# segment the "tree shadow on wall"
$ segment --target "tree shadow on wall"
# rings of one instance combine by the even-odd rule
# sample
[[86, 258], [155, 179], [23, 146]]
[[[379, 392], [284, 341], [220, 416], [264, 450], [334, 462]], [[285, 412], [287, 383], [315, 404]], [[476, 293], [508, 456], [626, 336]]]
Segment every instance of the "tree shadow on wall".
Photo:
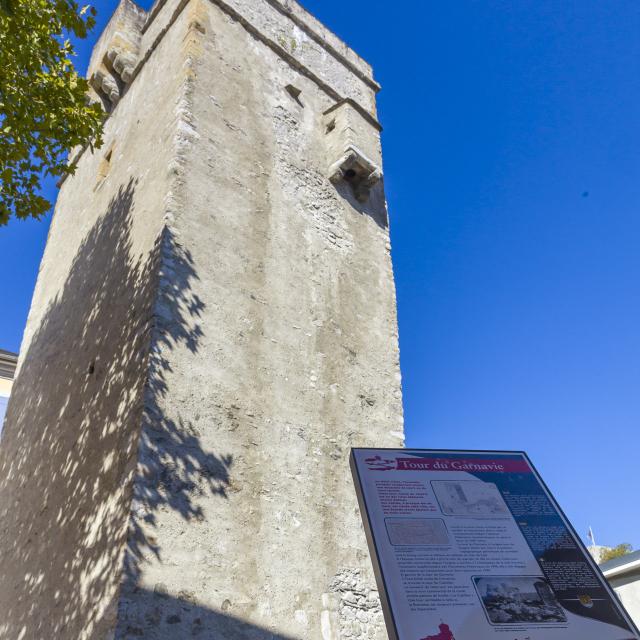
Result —
[[187, 596], [173, 596], [140, 589], [137, 595], [143, 612], [130, 619], [117, 635], [118, 640], [133, 640], [137, 638], [153, 638], [153, 640], [184, 640], [191, 638], [202, 640], [293, 640], [295, 639], [246, 622], [234, 616], [228, 611], [217, 611], [200, 605]]
[[[60, 254], [49, 245], [38, 287], [21, 366], [10, 400], [0, 447], [0, 639], [18, 640], [99, 638], [116, 623], [116, 605], [125, 545], [126, 579], [136, 581], [145, 552], [161, 557], [162, 551], [147, 532], [153, 528], [157, 509], [172, 509], [186, 520], [199, 517], [198, 494], [206, 490], [224, 497], [233, 459], [204, 450], [197, 435], [186, 425], [163, 418], [158, 402], [166, 391], [167, 355], [172, 349], [185, 348], [196, 354], [202, 333], [199, 320], [204, 305], [190, 289], [197, 276], [191, 256], [183, 250], [167, 230], [160, 232], [151, 249], [137, 255], [133, 243], [136, 181], [123, 185], [79, 245], [67, 268], [61, 243], [74, 240], [54, 235]], [[136, 528], [131, 513], [133, 486], [133, 508], [144, 515], [146, 529]], [[55, 273], [58, 268], [67, 275], [63, 284], [56, 288]], [[151, 338], [159, 349], [149, 362]], [[41, 314], [37, 305], [48, 302]]]

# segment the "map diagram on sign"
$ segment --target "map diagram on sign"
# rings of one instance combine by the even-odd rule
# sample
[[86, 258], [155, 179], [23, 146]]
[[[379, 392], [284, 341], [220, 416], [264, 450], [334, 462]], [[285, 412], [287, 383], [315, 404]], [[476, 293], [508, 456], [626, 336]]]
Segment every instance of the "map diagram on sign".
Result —
[[442, 519], [424, 518], [387, 518], [385, 522], [390, 542], [393, 546], [408, 545], [446, 545], [450, 543], [449, 537], [444, 523]]
[[495, 484], [479, 481], [432, 481], [432, 486], [443, 513], [449, 515], [485, 517], [502, 517], [511, 515], [508, 508]]

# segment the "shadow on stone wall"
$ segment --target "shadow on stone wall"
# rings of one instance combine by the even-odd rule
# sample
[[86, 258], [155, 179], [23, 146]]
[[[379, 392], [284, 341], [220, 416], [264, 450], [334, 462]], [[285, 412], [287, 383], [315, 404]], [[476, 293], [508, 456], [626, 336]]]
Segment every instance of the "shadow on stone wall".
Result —
[[169, 507], [187, 521], [203, 519], [204, 515], [197, 501], [199, 495], [207, 493], [226, 499], [233, 459], [231, 455], [217, 455], [203, 450], [197, 431], [192, 424], [181, 419], [173, 420], [166, 415], [161, 405], [167, 393], [167, 376], [172, 370], [167, 355], [178, 345], [196, 355], [202, 331], [198, 321], [205, 305], [191, 290], [189, 283], [196, 277], [191, 254], [177, 243], [169, 229], [164, 229], [160, 244], [160, 260], [148, 376], [144, 396], [144, 409], [138, 456], [138, 470], [134, 479], [130, 522], [124, 562], [124, 570], [118, 617], [117, 638], [124, 637], [128, 625], [126, 618], [129, 611], [144, 612], [149, 603], [138, 585], [148, 556], [162, 561], [162, 550], [155, 541], [154, 530], [157, 525], [156, 511]]
[[213, 610], [199, 605], [187, 595], [176, 597], [140, 589], [137, 594], [143, 613], [121, 620], [121, 630], [116, 637], [120, 640], [133, 640], [137, 638], [152, 638], [156, 640], [185, 640], [192, 638], [203, 640], [295, 640], [290, 636], [285, 636], [245, 622], [227, 612]]
[[371, 190], [369, 196], [365, 202], [358, 201], [355, 196], [352, 188], [346, 181], [341, 181], [334, 186], [341, 197], [345, 199], [350, 205], [355, 210], [362, 215], [366, 215], [373, 219], [380, 228], [386, 230], [389, 225], [384, 185], [384, 179], [378, 182]]
[[[0, 639], [19, 640], [100, 638], [115, 624], [117, 595], [125, 545], [127, 578], [134, 579], [140, 570], [139, 561], [146, 549], [160, 556], [162, 552], [141, 530], [130, 532], [132, 488], [135, 484], [134, 510], [143, 511], [147, 525], [153, 526], [156, 509], [174, 509], [187, 520], [200, 514], [191, 486], [206, 476], [208, 489], [224, 497], [231, 459], [203, 451], [198, 438], [184, 425], [163, 419], [157, 408], [157, 400], [165, 391], [166, 353], [183, 345], [195, 353], [202, 333], [198, 320], [203, 306], [189, 288], [197, 275], [190, 258], [165, 230], [150, 253], [140, 256], [133, 255], [131, 236], [135, 204], [136, 181], [132, 180], [121, 188], [79, 246], [65, 281], [49, 304], [28, 345], [13, 391], [0, 444]], [[149, 346], [152, 333], [165, 353], [149, 362]], [[55, 247], [48, 247], [47, 260], [56, 261]], [[164, 309], [154, 303], [160, 286]], [[139, 442], [142, 463], [137, 465]], [[165, 266], [174, 273], [161, 273]]]

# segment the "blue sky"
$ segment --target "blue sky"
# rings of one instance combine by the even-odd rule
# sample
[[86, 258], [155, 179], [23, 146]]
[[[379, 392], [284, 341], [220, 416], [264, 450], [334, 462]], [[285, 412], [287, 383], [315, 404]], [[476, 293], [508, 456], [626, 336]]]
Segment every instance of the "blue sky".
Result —
[[[569, 0], [465, 1], [307, 0], [303, 4], [371, 63], [383, 88], [379, 98], [398, 301], [407, 443], [411, 447], [442, 448], [526, 449], [581, 535], [592, 525], [599, 544], [626, 542], [640, 548], [637, 470], [640, 412], [640, 5], [634, 1]], [[0, 270], [4, 274], [0, 328], [0, 348], [18, 350], [47, 230], [45, 222], [15, 222], [0, 230]], [[86, 67], [90, 42], [80, 45], [78, 65]], [[116, 2], [98, 2], [102, 24]]]

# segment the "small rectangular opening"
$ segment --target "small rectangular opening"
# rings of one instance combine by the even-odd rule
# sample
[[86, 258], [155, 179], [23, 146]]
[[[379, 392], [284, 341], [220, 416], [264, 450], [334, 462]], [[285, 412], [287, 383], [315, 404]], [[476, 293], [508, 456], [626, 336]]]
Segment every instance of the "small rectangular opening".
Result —
[[111, 167], [111, 163], [113, 152], [113, 144], [100, 161], [97, 175], [95, 188], [98, 188], [104, 181], [108, 175]]

